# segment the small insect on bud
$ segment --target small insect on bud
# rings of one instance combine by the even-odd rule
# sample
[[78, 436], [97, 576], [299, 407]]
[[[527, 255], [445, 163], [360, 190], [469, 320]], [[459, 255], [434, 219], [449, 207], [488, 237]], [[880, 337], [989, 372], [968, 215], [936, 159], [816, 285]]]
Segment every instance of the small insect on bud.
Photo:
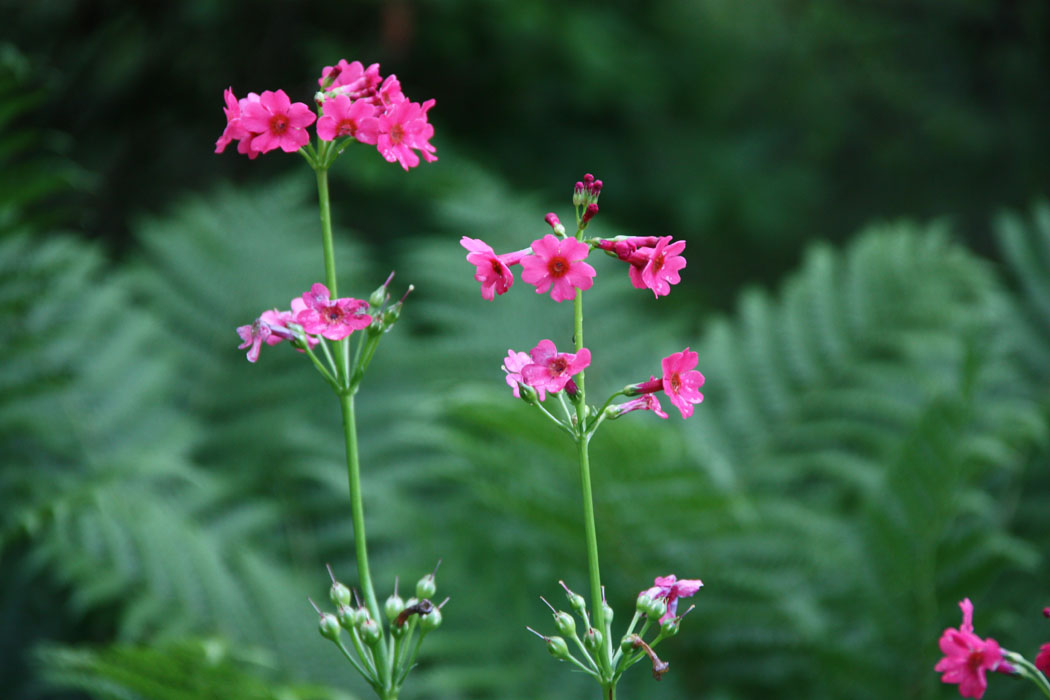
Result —
[[601, 648], [603, 641], [603, 633], [594, 627], [589, 628], [584, 636], [583, 643], [586, 649], [593, 653], [598, 652]]
[[336, 616], [329, 613], [324, 613], [320, 616], [319, 627], [319, 631], [322, 636], [330, 640], [335, 641], [339, 638], [341, 631], [340, 624]]
[[394, 626], [401, 628], [405, 624], [411, 615], [416, 614], [423, 616], [428, 614], [436, 608], [429, 599], [424, 599], [417, 602], [417, 599], [412, 598], [407, 601], [406, 606], [394, 621]]
[[416, 585], [416, 596], [420, 599], [424, 599], [433, 598], [436, 593], [436, 573], [442, 561], [438, 560], [437, 564], [432, 572], [426, 575], [419, 580]]

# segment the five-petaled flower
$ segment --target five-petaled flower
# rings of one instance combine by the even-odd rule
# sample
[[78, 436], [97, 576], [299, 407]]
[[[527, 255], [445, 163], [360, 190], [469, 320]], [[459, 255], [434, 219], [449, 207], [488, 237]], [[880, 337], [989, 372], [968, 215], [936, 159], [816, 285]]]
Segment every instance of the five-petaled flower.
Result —
[[590, 363], [590, 351], [586, 348], [582, 348], [576, 353], [558, 353], [555, 345], [550, 339], [543, 339], [530, 353], [531, 363], [521, 368], [521, 375], [524, 383], [538, 390], [542, 389], [554, 393], [563, 389], [573, 376], [585, 369]]
[[367, 101], [361, 100], [354, 102], [346, 95], [338, 95], [322, 103], [323, 115], [318, 119], [316, 128], [319, 138], [329, 141], [348, 136], [367, 144], [375, 145], [378, 137], [378, 121], [374, 118], [375, 107]]
[[283, 90], [262, 92], [257, 101], [249, 101], [241, 105], [241, 123], [249, 132], [256, 134], [251, 140], [251, 148], [263, 153], [279, 148], [285, 152], [294, 152], [309, 142], [309, 133], [304, 129], [316, 120], [316, 116], [305, 103], [298, 102], [293, 104]]
[[481, 293], [483, 298], [492, 301], [495, 295], [501, 295], [508, 291], [513, 284], [514, 278], [509, 266], [517, 264], [530, 251], [526, 250], [500, 255], [495, 254], [492, 248], [481, 240], [463, 236], [460, 241], [461, 246], [468, 251], [466, 258], [468, 262], [476, 266], [475, 279], [481, 283]]
[[683, 418], [689, 418], [693, 413], [693, 405], [703, 401], [703, 395], [697, 390], [704, 384], [705, 378], [701, 373], [694, 369], [698, 363], [698, 354], [687, 347], [682, 351], [666, 357], [662, 361], [663, 374], [662, 383], [664, 391], [670, 400], [680, 411]]
[[543, 294], [550, 290], [552, 299], [557, 302], [576, 299], [577, 289], [584, 290], [591, 288], [596, 272], [593, 267], [583, 261], [589, 254], [590, 249], [588, 245], [573, 238], [559, 239], [550, 233], [541, 238], [532, 242], [531, 249], [534, 255], [523, 257], [521, 263], [523, 268], [522, 280], [537, 287], [537, 293]]
[[[532, 359], [529, 354], [509, 349], [508, 354], [501, 367], [506, 374], [506, 382], [512, 389], [515, 398], [520, 398], [520, 390], [519, 383], [525, 383], [520, 372], [524, 367], [532, 363]], [[543, 402], [546, 398], [546, 389], [542, 387], [537, 387], [536, 390], [539, 401]]]
[[986, 671], [1013, 672], [1013, 667], [1003, 659], [1002, 651], [994, 638], [982, 639], [973, 632], [973, 605], [967, 597], [959, 603], [963, 616], [959, 629], [951, 628], [946, 629], [939, 640], [939, 647], [944, 656], [935, 666], [935, 670], [942, 673], [942, 682], [959, 685], [960, 696], [968, 698], [981, 698], [987, 688]]
[[655, 247], [639, 247], [632, 258], [629, 274], [633, 286], [639, 289], [648, 288], [653, 291], [656, 297], [669, 295], [671, 286], [682, 281], [678, 272], [686, 266], [686, 260], [681, 254], [686, 245], [685, 241], [672, 242], [672, 236], [659, 237]]
[[658, 622], [662, 623], [677, 616], [677, 602], [679, 598], [687, 598], [692, 596], [704, 585], [700, 579], [693, 580], [685, 579], [677, 580], [675, 574], [662, 577], [655, 577], [654, 586], [643, 592], [654, 600], [663, 599], [666, 603], [666, 611]]
[[308, 292], [301, 295], [305, 307], [296, 314], [295, 321], [301, 325], [305, 332], [320, 335], [330, 340], [342, 340], [356, 330], [366, 328], [372, 323], [372, 317], [364, 312], [368, 307], [368, 301], [351, 298], [330, 299], [329, 289], [321, 283], [315, 283]]

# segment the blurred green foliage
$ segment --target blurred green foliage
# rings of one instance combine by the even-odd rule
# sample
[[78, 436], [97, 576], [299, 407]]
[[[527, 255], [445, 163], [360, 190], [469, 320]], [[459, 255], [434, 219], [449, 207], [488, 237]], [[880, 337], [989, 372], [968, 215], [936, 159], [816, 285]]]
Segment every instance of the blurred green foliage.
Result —
[[[304, 99], [320, 67], [341, 57], [380, 60], [416, 99], [434, 96], [440, 162], [407, 175], [368, 153], [350, 153], [333, 174], [341, 287], [363, 297], [396, 268], [395, 290], [416, 284], [399, 326], [385, 339], [359, 399], [368, 524], [380, 597], [398, 575], [411, 582], [443, 557], [438, 594], [453, 596], [405, 692], [405, 698], [564, 698], [593, 692], [584, 679], [553, 663], [524, 625], [551, 630], [539, 594], [559, 602], [558, 579], [586, 588], [576, 467], [563, 437], [510, 397], [497, 368], [508, 347], [528, 349], [542, 336], [566, 344], [572, 311], [519, 287], [490, 305], [482, 301], [456, 240], [465, 233], [507, 250], [543, 233], [543, 212], [567, 213], [569, 185], [588, 169], [607, 181], [596, 230], [605, 234], [666, 232], [689, 241], [686, 281], [664, 300], [632, 290], [617, 262], [598, 260], [599, 282], [587, 298], [588, 387], [598, 395], [654, 373], [658, 359], [689, 344], [700, 352], [707, 399], [689, 422], [636, 414], [605, 427], [592, 446], [603, 570], [621, 630], [638, 590], [670, 571], [706, 581], [680, 637], [665, 648], [672, 671], [658, 688], [642, 669], [627, 677], [622, 697], [950, 698], [932, 670], [942, 627], [958, 624], [958, 599], [975, 599], [978, 631], [1028, 654], [1050, 637], [1037, 612], [1047, 603], [1050, 206], [991, 219], [1003, 204], [1018, 210], [1049, 188], [1050, 10], [1042, 1], [533, 3], [15, 2], [0, 1], [0, 164], [0, 452], [0, 685], [9, 697], [196, 698], [220, 685], [226, 697], [306, 698], [368, 693], [317, 630], [305, 596], [325, 597], [325, 561], [353, 580], [348, 505], [336, 407], [306, 363], [285, 347], [265, 348], [258, 366], [245, 362], [232, 329], [308, 288], [322, 270], [311, 179], [299, 161], [274, 154], [254, 162], [210, 153], [221, 126], [221, 89], [283, 88]], [[996, 677], [995, 697], [1022, 697], [1027, 688]]]

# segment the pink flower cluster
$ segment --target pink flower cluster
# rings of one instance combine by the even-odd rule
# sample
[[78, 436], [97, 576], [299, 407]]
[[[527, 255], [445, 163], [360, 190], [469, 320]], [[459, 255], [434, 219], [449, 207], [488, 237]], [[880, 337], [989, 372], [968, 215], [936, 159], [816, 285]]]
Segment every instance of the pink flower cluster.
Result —
[[681, 282], [679, 271], [686, 267], [686, 259], [681, 255], [686, 245], [685, 241], [672, 241], [671, 235], [663, 237], [633, 237], [617, 240], [598, 240], [598, 246], [604, 250], [613, 254], [630, 265], [628, 272], [633, 286], [639, 289], [647, 288], [653, 291], [656, 297], [669, 295], [671, 286]]
[[542, 238], [533, 241], [530, 248], [498, 256], [490, 246], [479, 239], [474, 239], [464, 236], [459, 243], [468, 251], [467, 261], [476, 266], [475, 279], [481, 283], [482, 298], [492, 301], [494, 296], [506, 293], [514, 283], [514, 276], [509, 267], [519, 264], [523, 267], [522, 280], [535, 286], [537, 293], [543, 294], [549, 291], [553, 300], [557, 302], [576, 299], [576, 289], [585, 290], [591, 288], [596, 271], [584, 261], [591, 250], [588, 245], [573, 238], [560, 239], [549, 233]]
[[692, 597], [703, 585], [701, 580], [691, 580], [687, 579], [677, 580], [675, 574], [662, 577], [655, 577], [654, 586], [640, 593], [654, 600], [664, 600], [666, 604], [666, 611], [659, 621], [662, 625], [665, 621], [677, 617], [677, 599]]
[[318, 336], [333, 340], [342, 340], [356, 330], [367, 328], [373, 319], [367, 312], [368, 302], [352, 298], [331, 299], [328, 287], [316, 282], [307, 293], [290, 301], [290, 311], [266, 310], [251, 324], [238, 327], [237, 332], [243, 341], [238, 349], [248, 349], [247, 358], [252, 363], [257, 361], [263, 343], [272, 347], [285, 340], [299, 340], [311, 348], [319, 342]]
[[942, 682], [959, 685], [960, 696], [968, 698], [981, 698], [987, 688], [986, 671], [1014, 673], [1014, 668], [1004, 660], [1000, 646], [993, 638], [982, 639], [975, 634], [972, 622], [973, 605], [968, 597], [959, 603], [963, 617], [959, 628], [947, 628], [938, 642], [944, 657], [935, 665], [935, 670], [942, 673]]
[[519, 383], [535, 389], [540, 401], [545, 401], [547, 392], [552, 393], [567, 389], [571, 394], [575, 393], [575, 385], [572, 381], [572, 377], [585, 369], [590, 363], [590, 352], [586, 347], [575, 353], [559, 353], [553, 341], [544, 338], [528, 354], [509, 349], [502, 368], [506, 374], [506, 382], [512, 389], [515, 397], [520, 397]]
[[639, 404], [639, 399], [617, 406], [618, 415], [635, 410], [652, 410], [662, 418], [668, 417], [660, 408], [660, 404], [652, 394], [662, 390], [674, 406], [678, 407], [683, 419], [690, 417], [694, 410], [693, 405], [703, 401], [703, 396], [698, 389], [703, 386], [705, 379], [702, 373], [695, 369], [698, 363], [698, 354], [687, 348], [662, 359], [663, 376], [660, 380], [651, 376], [649, 381], [631, 386], [628, 392], [628, 396], [652, 397]]
[[420, 164], [420, 155], [428, 162], [436, 161], [435, 147], [429, 142], [435, 132], [426, 115], [435, 102], [432, 98], [420, 104], [406, 99], [396, 75], [380, 76], [378, 63], [366, 68], [359, 62], [348, 63], [344, 58], [335, 66], [326, 66], [319, 81], [322, 90], [317, 95], [320, 117], [303, 102], [292, 103], [283, 90], [249, 93], [247, 97], [237, 99], [230, 87], [225, 92], [227, 125], [216, 143], [215, 153], [221, 153], [233, 141], [238, 142], [238, 152], [254, 158], [259, 154], [279, 148], [286, 152], [293, 152], [308, 144], [310, 137], [307, 128], [316, 121], [317, 134], [321, 140], [330, 141], [346, 137], [374, 146], [388, 162], [397, 162], [406, 170]]

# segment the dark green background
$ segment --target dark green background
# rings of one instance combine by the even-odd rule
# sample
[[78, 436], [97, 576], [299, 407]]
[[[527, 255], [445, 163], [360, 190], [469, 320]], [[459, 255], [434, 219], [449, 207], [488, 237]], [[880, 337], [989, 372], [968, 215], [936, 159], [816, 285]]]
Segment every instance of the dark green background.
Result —
[[[595, 440], [595, 480], [604, 570], [622, 625], [636, 591], [670, 570], [708, 583], [680, 637], [666, 647], [673, 670], [659, 687], [636, 668], [621, 697], [951, 698], [932, 672], [940, 630], [959, 621], [955, 602], [968, 594], [977, 604], [978, 631], [1031, 656], [1050, 631], [1038, 613], [1050, 600], [1046, 563], [1050, 214], [1037, 204], [1050, 187], [1050, 6], [1040, 0], [562, 3], [433, 1], [410, 3], [178, 2], [1, 2], [0, 297], [5, 328], [0, 391], [0, 686], [16, 699], [85, 691], [101, 697], [269, 697], [278, 684], [313, 682], [363, 693], [329, 645], [316, 637], [305, 595], [323, 596], [326, 560], [353, 579], [336, 407], [297, 356], [269, 347], [256, 367], [245, 364], [232, 329], [299, 293], [322, 276], [311, 174], [299, 157], [273, 152], [255, 160], [211, 151], [223, 126], [222, 93], [279, 89], [308, 102], [322, 66], [343, 58], [380, 63], [417, 102], [432, 97], [439, 161], [406, 174], [364, 146], [341, 159], [332, 174], [341, 288], [363, 297], [396, 267], [398, 285], [417, 284], [400, 325], [385, 341], [360, 400], [368, 513], [379, 580], [414, 579], [444, 558], [438, 589], [454, 598], [405, 697], [569, 697], [592, 691], [523, 632], [524, 625], [550, 629], [536, 595], [556, 596], [559, 577], [586, 588], [577, 485], [570, 447], [505, 395], [498, 365], [507, 348], [526, 349], [545, 336], [567, 344], [569, 311], [518, 286], [491, 305], [481, 300], [457, 239], [467, 234], [509, 251], [543, 234], [547, 210], [570, 219], [570, 185], [588, 171], [605, 180], [596, 233], [676, 236], [689, 242], [683, 283], [659, 302], [631, 289], [619, 264], [602, 259], [588, 306], [589, 387], [600, 394], [655, 373], [659, 358], [689, 345], [699, 350], [708, 398], [689, 422], [631, 415]], [[213, 637], [269, 653], [266, 664], [240, 650], [209, 666], [193, 640]], [[1021, 683], [995, 677], [989, 697], [1023, 697]]]

